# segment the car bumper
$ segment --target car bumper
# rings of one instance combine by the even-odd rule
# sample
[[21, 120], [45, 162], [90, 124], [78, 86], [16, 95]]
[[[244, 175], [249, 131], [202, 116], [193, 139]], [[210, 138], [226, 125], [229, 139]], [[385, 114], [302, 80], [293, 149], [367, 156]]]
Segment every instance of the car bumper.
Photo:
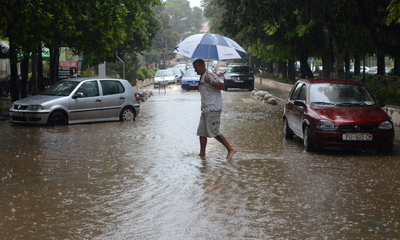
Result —
[[188, 89], [186, 90], [193, 89], [198, 89], [198, 83], [181, 83], [181, 88], [184, 89]]
[[343, 140], [343, 136], [344, 132], [330, 132], [326, 131], [310, 130], [310, 136], [312, 142], [316, 148], [333, 149], [343, 149], [364, 148], [362, 149], [372, 148], [376, 149], [389, 148], [393, 145], [394, 136], [394, 132], [369, 132], [372, 136], [372, 141], [360, 140]]
[[15, 123], [34, 124], [47, 124], [48, 118], [49, 116], [49, 112], [38, 112], [20, 111], [16, 111], [10, 110], [9, 112], [10, 120]]
[[224, 84], [230, 88], [249, 88], [254, 87], [254, 80], [226, 80], [225, 79]]

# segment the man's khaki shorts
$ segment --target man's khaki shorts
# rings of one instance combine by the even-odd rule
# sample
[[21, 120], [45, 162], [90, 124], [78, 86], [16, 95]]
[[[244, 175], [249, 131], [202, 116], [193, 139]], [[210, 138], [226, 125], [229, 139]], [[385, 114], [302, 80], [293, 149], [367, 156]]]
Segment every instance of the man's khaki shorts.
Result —
[[203, 137], [215, 138], [216, 137], [220, 135], [219, 129], [220, 127], [220, 119], [221, 111], [214, 111], [210, 112], [203, 112], [201, 113], [200, 122], [197, 131], [197, 135]]

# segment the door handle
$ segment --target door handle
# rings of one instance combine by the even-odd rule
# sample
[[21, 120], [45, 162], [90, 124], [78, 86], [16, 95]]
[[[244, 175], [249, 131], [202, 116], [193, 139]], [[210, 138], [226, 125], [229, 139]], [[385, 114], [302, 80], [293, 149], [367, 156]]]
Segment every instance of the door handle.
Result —
[[103, 100], [99, 99], [96, 99], [95, 103], [96, 102], [101, 102]]
[[118, 99], [123, 100], [125, 99], [125, 97], [121, 97]]

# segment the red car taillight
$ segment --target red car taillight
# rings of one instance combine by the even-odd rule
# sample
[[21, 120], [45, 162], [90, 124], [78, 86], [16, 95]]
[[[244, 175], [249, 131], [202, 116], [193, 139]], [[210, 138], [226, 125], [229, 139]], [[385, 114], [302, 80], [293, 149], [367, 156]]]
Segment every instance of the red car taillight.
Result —
[[135, 98], [138, 103], [139, 101], [139, 97], [137, 93], [133, 94], [135, 95]]

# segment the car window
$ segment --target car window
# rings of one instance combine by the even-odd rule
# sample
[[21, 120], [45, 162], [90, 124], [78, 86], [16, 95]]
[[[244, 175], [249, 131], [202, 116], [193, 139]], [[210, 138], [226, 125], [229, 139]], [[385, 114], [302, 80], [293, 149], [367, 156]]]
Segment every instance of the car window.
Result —
[[124, 93], [125, 91], [125, 90], [122, 84], [118, 81], [101, 81], [100, 80], [103, 91], [103, 95], [110, 95]]
[[64, 96], [68, 96], [76, 87], [79, 83], [80, 82], [74, 81], [58, 81], [52, 85], [47, 89], [42, 92], [41, 95]]
[[174, 74], [172, 70], [160, 70], [156, 73], [155, 77], [163, 77], [170, 76], [174, 76]]
[[246, 74], [251, 72], [250, 68], [247, 66], [235, 66], [228, 68], [228, 71], [226, 72], [241, 73], [246, 73]]
[[91, 82], [86, 82], [81, 85], [77, 91], [83, 94], [83, 97], [90, 97], [99, 96], [99, 90], [98, 86], [97, 81], [89, 81]]
[[[305, 100], [305, 93], [306, 95], [305, 86], [303, 83], [298, 83], [295, 88], [295, 89], [292, 94], [290, 99], [293, 100]], [[304, 99], [299, 99], [301, 98], [300, 93], [303, 92], [302, 94], [304, 94]], [[303, 89], [305, 90], [302, 90]]]
[[192, 70], [188, 70], [185, 74], [185, 77], [200, 77], [200, 75], [196, 75], [198, 74], [196, 72]]
[[310, 103], [323, 103], [338, 104], [336, 105], [343, 104], [371, 105], [375, 102], [372, 97], [369, 93], [364, 86], [356, 84], [313, 84], [310, 89]]
[[306, 86], [304, 85], [302, 85], [300, 92], [298, 96], [297, 100], [304, 100], [305, 102], [306, 98]]

